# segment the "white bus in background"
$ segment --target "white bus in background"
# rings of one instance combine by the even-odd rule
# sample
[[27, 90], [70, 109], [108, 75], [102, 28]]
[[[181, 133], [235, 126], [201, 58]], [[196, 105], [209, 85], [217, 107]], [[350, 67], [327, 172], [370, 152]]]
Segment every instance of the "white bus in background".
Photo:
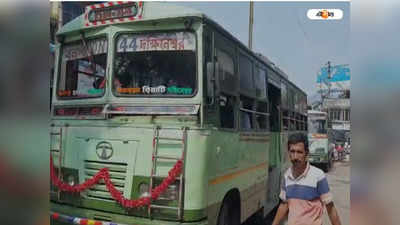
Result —
[[334, 149], [329, 138], [327, 124], [328, 126], [328, 114], [322, 111], [308, 110], [308, 127], [309, 153], [309, 159], [310, 163], [321, 167], [326, 173], [331, 168], [334, 156]]

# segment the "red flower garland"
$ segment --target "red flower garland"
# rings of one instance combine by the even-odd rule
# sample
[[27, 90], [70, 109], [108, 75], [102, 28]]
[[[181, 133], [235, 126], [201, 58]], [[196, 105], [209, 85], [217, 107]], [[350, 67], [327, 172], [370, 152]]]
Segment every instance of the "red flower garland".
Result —
[[100, 179], [104, 180], [105, 184], [113, 199], [126, 208], [131, 208], [144, 206], [150, 204], [151, 200], [155, 200], [167, 189], [170, 184], [174, 182], [176, 177], [182, 172], [182, 167], [183, 165], [182, 160], [178, 160], [174, 166], [168, 173], [168, 177], [165, 178], [160, 185], [154, 188], [151, 192], [150, 196], [141, 198], [134, 200], [124, 198], [122, 193], [118, 190], [115, 187], [111, 181], [109, 173], [108, 168], [103, 168], [91, 178], [87, 180], [83, 183], [72, 186], [62, 181], [57, 177], [55, 169], [53, 165], [53, 160], [50, 154], [50, 175], [51, 181], [59, 190], [67, 192], [81, 192], [93, 186], [98, 183]]

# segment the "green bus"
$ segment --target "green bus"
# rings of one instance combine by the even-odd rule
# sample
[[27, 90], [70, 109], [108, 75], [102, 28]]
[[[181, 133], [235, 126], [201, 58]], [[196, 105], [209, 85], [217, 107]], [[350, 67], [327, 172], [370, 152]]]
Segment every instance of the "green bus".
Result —
[[271, 212], [279, 203], [280, 180], [283, 172], [289, 165], [286, 148], [288, 133], [307, 130], [307, 95], [288, 80], [285, 73], [262, 55], [254, 53], [218, 24], [200, 12], [187, 8], [164, 3], [150, 2], [109, 2], [88, 6], [84, 14], [63, 26], [57, 34], [55, 69], [52, 106], [50, 160], [50, 218], [51, 224], [208, 224], [229, 225], [240, 224], [253, 215], [261, 217]]

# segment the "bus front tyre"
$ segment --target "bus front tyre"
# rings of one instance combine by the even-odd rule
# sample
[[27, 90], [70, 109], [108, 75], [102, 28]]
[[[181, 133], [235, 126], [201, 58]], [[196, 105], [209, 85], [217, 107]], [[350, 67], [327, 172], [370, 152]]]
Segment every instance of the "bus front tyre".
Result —
[[220, 212], [218, 218], [218, 225], [240, 225], [240, 212], [236, 212], [239, 210], [235, 210], [235, 208], [233, 202], [228, 199], [227, 200], [226, 202], [225, 200], [220, 210]]

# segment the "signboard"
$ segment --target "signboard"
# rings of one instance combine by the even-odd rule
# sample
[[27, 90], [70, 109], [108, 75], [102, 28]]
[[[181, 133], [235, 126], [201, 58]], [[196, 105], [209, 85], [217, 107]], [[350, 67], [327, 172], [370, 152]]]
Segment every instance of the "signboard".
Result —
[[315, 134], [311, 134], [311, 137], [317, 139], [321, 139], [319, 138], [325, 139], [323, 138], [328, 138], [328, 135], [326, 134], [319, 134], [313, 133]]
[[134, 20], [142, 19], [143, 11], [143, 2], [115, 1], [117, 2], [111, 2], [96, 4], [91, 5], [86, 7], [85, 14], [85, 26], [89, 27], [92, 26], [96, 26], [110, 24], [125, 22], [136, 21]]
[[155, 51], [160, 51], [183, 50], [195, 50], [195, 37], [193, 33], [187, 32], [177, 32], [173, 33], [151, 34], [144, 34], [136, 35], [132, 34], [126, 35], [122, 35], [118, 38], [117, 45], [117, 52], [132, 52]]
[[87, 76], [86, 74], [78, 73], [78, 79], [77, 90], [74, 91], [73, 95], [78, 95], [78, 96], [82, 95], [84, 96], [89, 95], [89, 90], [93, 89], [93, 82], [95, 81], [95, 77], [91, 76]]
[[350, 108], [350, 99], [325, 99], [325, 101], [323, 103], [323, 108]]
[[328, 67], [323, 67], [320, 71], [317, 76], [317, 88], [319, 89], [318, 93], [326, 93], [329, 87], [331, 93], [337, 92], [341, 92], [346, 90], [350, 90], [350, 70], [348, 65], [337, 65], [335, 66], [331, 66], [330, 72], [330, 76], [329, 74]]
[[[63, 49], [62, 56], [63, 61], [67, 61], [72, 60], [84, 58], [88, 57], [89, 54], [88, 49], [86, 49], [82, 42], [78, 42], [80, 43], [65, 46]], [[93, 40], [88, 40], [88, 47], [91, 54], [95, 55], [107, 53], [108, 45], [107, 39], [95, 39]]]
[[332, 122], [332, 129], [337, 130], [344, 130], [349, 131], [351, 128], [350, 122], [342, 122], [336, 123]]

